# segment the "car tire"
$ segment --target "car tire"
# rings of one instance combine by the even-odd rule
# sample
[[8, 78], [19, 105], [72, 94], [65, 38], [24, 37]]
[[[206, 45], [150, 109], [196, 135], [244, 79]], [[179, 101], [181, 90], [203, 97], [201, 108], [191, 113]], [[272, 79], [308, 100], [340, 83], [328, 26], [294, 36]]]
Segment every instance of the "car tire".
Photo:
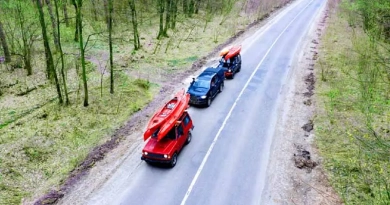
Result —
[[187, 139], [185, 143], [186, 145], [190, 143], [192, 139], [192, 134], [189, 130], [188, 134]]
[[241, 64], [239, 64], [237, 71], [238, 72], [242, 71], [241, 70]]
[[234, 79], [236, 72], [233, 72], [231, 76], [231, 79]]
[[206, 105], [207, 107], [211, 106], [212, 100], [210, 96], [207, 98], [207, 104]]
[[222, 92], [224, 88], [224, 84], [223, 81], [220, 85], [219, 90], [219, 92]]
[[172, 168], [176, 165], [177, 161], [177, 154], [176, 151], [173, 155], [169, 165], [170, 165], [171, 169]]

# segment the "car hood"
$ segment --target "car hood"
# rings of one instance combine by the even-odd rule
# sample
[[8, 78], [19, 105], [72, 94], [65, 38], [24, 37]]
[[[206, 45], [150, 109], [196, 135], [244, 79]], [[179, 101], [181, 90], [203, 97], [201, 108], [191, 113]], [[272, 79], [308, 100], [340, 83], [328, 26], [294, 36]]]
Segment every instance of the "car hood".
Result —
[[170, 139], [164, 138], [159, 141], [158, 142], [156, 138], [150, 138], [148, 142], [146, 144], [143, 150], [147, 152], [159, 154], [168, 154], [173, 147], [174, 147], [175, 141]]
[[207, 95], [207, 94], [209, 90], [208, 88], [193, 87], [191, 86], [188, 90], [188, 92], [190, 95], [201, 96]]

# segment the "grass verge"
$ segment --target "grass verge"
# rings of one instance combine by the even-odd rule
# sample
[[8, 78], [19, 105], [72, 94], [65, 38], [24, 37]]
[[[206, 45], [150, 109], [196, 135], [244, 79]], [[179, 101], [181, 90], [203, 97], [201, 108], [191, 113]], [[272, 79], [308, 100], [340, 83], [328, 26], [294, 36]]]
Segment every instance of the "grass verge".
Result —
[[376, 61], [378, 53], [382, 52], [379, 48], [375, 47], [360, 27], [352, 28], [348, 23], [347, 13], [340, 10], [337, 14], [333, 15], [329, 20], [319, 54], [319, 59], [316, 70], [318, 80], [316, 84], [317, 92], [317, 114], [315, 120], [316, 143], [324, 160], [324, 166], [330, 177], [331, 183], [346, 204], [390, 204], [390, 135], [389, 131], [390, 117], [390, 102], [388, 93], [389, 83], [385, 69]]

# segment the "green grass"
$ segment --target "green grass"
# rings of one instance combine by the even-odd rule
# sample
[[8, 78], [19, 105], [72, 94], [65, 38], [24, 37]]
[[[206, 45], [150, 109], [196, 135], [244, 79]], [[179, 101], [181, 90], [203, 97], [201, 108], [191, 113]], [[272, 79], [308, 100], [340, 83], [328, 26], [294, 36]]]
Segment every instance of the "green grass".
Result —
[[[359, 27], [354, 30], [348, 26], [346, 14], [341, 11], [336, 15], [332, 16], [329, 21], [320, 52], [319, 62], [316, 67], [318, 79], [316, 85], [317, 92], [318, 110], [315, 122], [316, 143], [324, 160], [324, 165], [331, 183], [346, 204], [390, 204], [390, 136], [389, 132], [390, 116], [390, 103], [387, 95], [388, 91], [387, 80], [383, 78], [386, 74], [374, 61], [374, 53], [367, 37]], [[379, 68], [376, 76], [382, 76], [375, 79], [371, 73]]]
[[[152, 98], [149, 82], [140, 79], [132, 80], [122, 73], [116, 76], [117, 85], [115, 95], [108, 94], [109, 84], [105, 83], [103, 98], [100, 95], [100, 88], [90, 86], [90, 106], [86, 108], [82, 106], [81, 98], [77, 99], [77, 93], [71, 95], [72, 106], [64, 107], [57, 106], [57, 102], [52, 102], [0, 130], [0, 158], [1, 180], [0, 187], [1, 193], [0, 204], [14, 204], [23, 198], [30, 196], [29, 189], [44, 192], [62, 181], [86, 156], [91, 149], [107, 140], [112, 132], [126, 121], [131, 114], [141, 109]], [[9, 116], [17, 111], [13, 110], [3, 114]]]

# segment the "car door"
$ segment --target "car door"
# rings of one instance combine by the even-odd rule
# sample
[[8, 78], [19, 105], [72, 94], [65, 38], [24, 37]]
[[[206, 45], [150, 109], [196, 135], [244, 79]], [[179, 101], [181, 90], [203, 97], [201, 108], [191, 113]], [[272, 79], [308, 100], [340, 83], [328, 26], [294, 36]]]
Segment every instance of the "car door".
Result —
[[185, 114], [182, 119], [181, 119], [184, 132], [183, 139], [184, 140], [182, 146], [184, 146], [186, 144], [188, 137], [189, 132], [194, 128], [193, 123], [188, 113], [185, 113]]
[[183, 124], [183, 122], [182, 122], [176, 127], [177, 131], [178, 132], [176, 132], [178, 136], [177, 135], [177, 140], [179, 148], [180, 151], [184, 145], [186, 140], [186, 136], [187, 136], [184, 129]]
[[237, 72], [236, 71], [238, 67], [238, 60], [237, 56], [233, 56], [235, 57], [232, 57], [232, 64], [231, 68], [233, 72]]
[[215, 75], [211, 80], [210, 93], [212, 97], [215, 97], [215, 95], [217, 92], [216, 93], [217, 89], [217, 79]]

